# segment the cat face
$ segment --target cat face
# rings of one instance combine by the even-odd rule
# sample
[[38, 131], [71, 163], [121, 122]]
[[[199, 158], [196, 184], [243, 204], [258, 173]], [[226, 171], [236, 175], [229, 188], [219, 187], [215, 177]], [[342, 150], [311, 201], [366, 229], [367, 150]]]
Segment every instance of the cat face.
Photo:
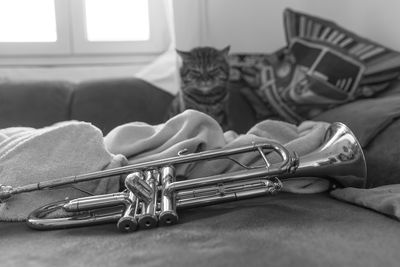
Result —
[[206, 94], [221, 87], [226, 87], [229, 77], [229, 66], [227, 58], [230, 47], [229, 46], [221, 50], [209, 47], [201, 47], [195, 48], [188, 52], [176, 50], [182, 59], [182, 66], [180, 70], [180, 74], [182, 82], [182, 89], [187, 90], [194, 91], [198, 93]]

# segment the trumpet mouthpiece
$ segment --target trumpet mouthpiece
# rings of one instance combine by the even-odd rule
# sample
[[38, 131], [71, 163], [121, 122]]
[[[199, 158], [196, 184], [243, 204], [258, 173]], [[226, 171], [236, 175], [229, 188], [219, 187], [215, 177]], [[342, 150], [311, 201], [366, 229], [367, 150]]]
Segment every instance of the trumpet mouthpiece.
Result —
[[0, 183], [0, 203], [2, 203], [9, 199], [12, 195], [12, 189], [14, 189], [10, 186], [2, 185]]

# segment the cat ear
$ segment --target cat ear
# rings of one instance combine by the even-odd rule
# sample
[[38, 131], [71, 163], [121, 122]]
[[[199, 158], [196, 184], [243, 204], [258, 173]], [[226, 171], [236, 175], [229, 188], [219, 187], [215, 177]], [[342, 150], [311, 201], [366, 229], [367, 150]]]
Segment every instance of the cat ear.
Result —
[[185, 61], [189, 60], [190, 56], [190, 52], [187, 52], [176, 49], [177, 54], [180, 56], [183, 61]]
[[221, 52], [224, 56], [228, 56], [229, 52], [229, 51], [231, 48], [231, 47], [229, 44], [228, 46], [221, 50]]
[[221, 50], [220, 51], [221, 55], [226, 58], [227, 58], [229, 53], [230, 47], [230, 45], [227, 46]]

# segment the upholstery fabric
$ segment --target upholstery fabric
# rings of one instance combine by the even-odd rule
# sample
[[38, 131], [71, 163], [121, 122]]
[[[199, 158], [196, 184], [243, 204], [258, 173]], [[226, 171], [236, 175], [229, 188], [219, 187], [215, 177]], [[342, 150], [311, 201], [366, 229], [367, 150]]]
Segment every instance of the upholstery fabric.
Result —
[[69, 120], [69, 106], [73, 91], [73, 85], [69, 83], [60, 81], [58, 82], [12, 82], [0, 84], [0, 128], [16, 126], [43, 127], [59, 121]]
[[[134, 121], [141, 121], [153, 124], [164, 123], [169, 103], [174, 99], [172, 95], [138, 78], [125, 78], [127, 79], [95, 80], [76, 84], [59, 81], [47, 82], [26, 82], [0, 83], [0, 128], [19, 126], [38, 128], [48, 126], [60, 121], [75, 120], [90, 122], [102, 130], [104, 135], [118, 125]], [[229, 105], [230, 114], [232, 114], [232, 129], [239, 133], [244, 133], [252, 127], [256, 122], [255, 114], [249, 102], [243, 99], [240, 89], [236, 84], [231, 84], [231, 95]]]
[[140, 79], [134, 78], [130, 79], [101, 80], [84, 82], [78, 85], [74, 93], [71, 105], [71, 119], [86, 121], [91, 122], [102, 130], [105, 134], [118, 125], [129, 122], [136, 121], [144, 121], [153, 124], [157, 124], [163, 122], [163, 114], [165, 114], [169, 105], [172, 100], [172, 95]]
[[367, 163], [368, 173], [367, 186], [368, 188], [391, 184], [396, 184], [400, 183], [400, 140], [399, 136], [400, 130], [400, 119], [396, 119], [392, 124], [387, 127], [378, 135], [375, 138], [367, 147], [364, 151]]
[[331, 195], [336, 198], [342, 200], [372, 209], [387, 215], [396, 219], [400, 221], [400, 183], [398, 184], [394, 184], [382, 186], [371, 189], [348, 188], [338, 189], [331, 192]]
[[399, 222], [367, 209], [336, 200], [325, 194], [302, 195], [283, 193], [276, 195], [181, 211], [179, 224], [169, 227], [161, 227], [150, 230], [124, 234], [119, 233], [115, 224], [111, 224], [71, 229], [39, 232], [29, 229], [22, 223], [2, 223], [0, 229], [1, 238], [2, 266], [38, 266], [42, 267], [73, 266], [137, 266], [142, 267], [159, 266], [194, 267], [201, 266], [230, 267], [255, 266], [313, 266], [397, 267], [400, 260], [398, 249], [400, 245], [400, 226]]
[[398, 118], [400, 118], [400, 95], [396, 96], [378, 98], [364, 99], [337, 107], [327, 111], [315, 117], [314, 120], [317, 120], [329, 122], [339, 121], [344, 123], [352, 129], [358, 138], [364, 148], [380, 133], [387, 127], [393, 123]]

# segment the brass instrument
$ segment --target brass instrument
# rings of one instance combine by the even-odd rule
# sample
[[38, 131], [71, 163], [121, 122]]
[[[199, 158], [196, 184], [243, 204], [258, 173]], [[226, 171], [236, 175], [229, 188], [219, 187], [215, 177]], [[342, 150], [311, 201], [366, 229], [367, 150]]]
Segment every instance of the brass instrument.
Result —
[[[37, 190], [53, 188], [63, 185], [87, 181], [122, 174], [128, 174], [124, 182], [126, 188], [123, 192], [92, 196], [52, 203], [33, 211], [27, 219], [28, 226], [35, 229], [54, 229], [112, 222], [116, 222], [119, 230], [125, 232], [134, 231], [139, 228], [145, 229], [176, 224], [178, 220], [177, 210], [260, 196], [277, 192], [281, 190], [283, 186], [281, 180], [297, 177], [318, 177], [331, 179], [339, 183], [363, 186], [366, 178], [366, 164], [362, 149], [356, 138], [349, 128], [341, 123], [332, 123], [327, 130], [323, 144], [316, 150], [299, 158], [296, 153], [290, 154], [288, 150], [280, 144], [273, 142], [256, 144], [228, 149], [217, 149], [197, 153], [183, 154], [173, 157], [75, 176], [71, 176], [24, 186], [13, 188], [9, 186], [0, 186], [0, 200], [4, 201], [15, 194]], [[176, 181], [175, 167], [180, 164], [190, 163], [203, 160], [211, 160], [227, 158], [242, 166], [243, 170], [227, 173], [180, 181]], [[252, 152], [258, 152], [264, 163], [262, 166], [245, 166], [229, 156]], [[271, 164], [267, 159], [266, 153], [275, 152], [280, 156], [281, 162]], [[69, 215], [52, 218], [48, 218], [52, 212], [61, 211]]]

